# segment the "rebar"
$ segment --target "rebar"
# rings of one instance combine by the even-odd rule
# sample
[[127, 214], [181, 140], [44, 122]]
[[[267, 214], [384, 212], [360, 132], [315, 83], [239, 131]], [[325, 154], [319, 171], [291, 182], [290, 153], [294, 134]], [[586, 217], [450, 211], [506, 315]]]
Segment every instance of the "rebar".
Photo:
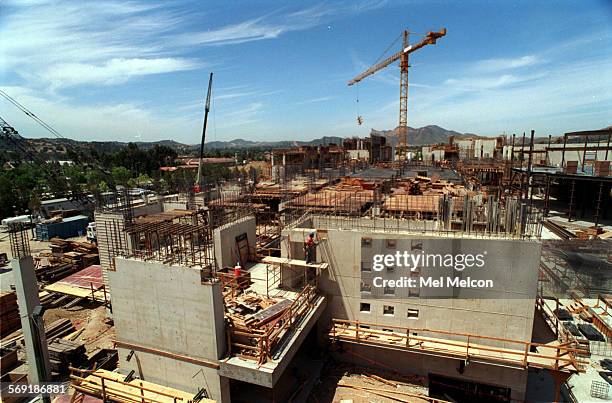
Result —
[[9, 229], [9, 237], [11, 253], [14, 259], [19, 259], [31, 255], [31, 251], [30, 246], [27, 226], [23, 223], [12, 223], [8, 225]]

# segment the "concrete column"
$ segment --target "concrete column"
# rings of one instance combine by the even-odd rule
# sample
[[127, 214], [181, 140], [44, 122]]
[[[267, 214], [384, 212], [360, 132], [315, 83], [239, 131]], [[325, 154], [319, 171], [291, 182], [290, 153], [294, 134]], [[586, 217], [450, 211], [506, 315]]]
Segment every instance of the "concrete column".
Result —
[[29, 369], [28, 381], [32, 384], [38, 384], [42, 382], [50, 381], [50, 366], [47, 342], [42, 317], [34, 314], [36, 308], [41, 305], [39, 300], [38, 289], [33, 260], [31, 256], [27, 256], [19, 259], [14, 259], [11, 263], [12, 270], [14, 275], [16, 290], [24, 338]]

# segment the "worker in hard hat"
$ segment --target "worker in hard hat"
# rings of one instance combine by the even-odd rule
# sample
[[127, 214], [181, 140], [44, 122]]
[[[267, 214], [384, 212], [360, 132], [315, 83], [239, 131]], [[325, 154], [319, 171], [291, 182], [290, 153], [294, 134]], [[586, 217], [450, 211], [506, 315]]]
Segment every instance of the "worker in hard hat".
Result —
[[315, 249], [318, 243], [315, 240], [315, 233], [311, 232], [308, 236], [304, 242], [304, 244], [305, 260], [307, 264], [313, 263], [315, 260]]

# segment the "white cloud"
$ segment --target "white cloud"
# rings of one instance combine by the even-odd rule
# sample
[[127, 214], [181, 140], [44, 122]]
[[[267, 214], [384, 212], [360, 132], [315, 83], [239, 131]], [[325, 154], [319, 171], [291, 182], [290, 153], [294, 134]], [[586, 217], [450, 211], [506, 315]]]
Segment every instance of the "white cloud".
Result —
[[218, 45], [235, 44], [258, 40], [275, 38], [288, 29], [284, 26], [277, 26], [262, 23], [262, 19], [259, 18], [232, 25], [229, 25], [218, 29], [186, 34], [179, 37], [177, 43], [182, 46], [195, 45]]
[[297, 103], [300, 104], [305, 104], [320, 103], [329, 101], [335, 99], [335, 97], [331, 96], [322, 96], [324, 97], [319, 97], [305, 100], [301, 102]]
[[259, 17], [209, 30], [197, 32], [192, 32], [181, 35], [177, 38], [177, 44], [182, 46], [191, 45], [218, 45], [237, 44], [254, 41], [276, 38], [285, 33], [305, 30], [314, 27], [340, 15], [356, 14], [382, 7], [387, 1], [366, 1], [351, 3], [320, 4], [304, 9], [288, 13], [272, 13]]
[[190, 70], [201, 67], [198, 63], [187, 59], [177, 58], [154, 58], [150, 59], [136, 58], [128, 59], [114, 58], [100, 65], [81, 63], [69, 63], [53, 65], [40, 73], [40, 76], [47, 82], [51, 83], [53, 88], [72, 86], [82, 84], [113, 84], [124, 83], [133, 77], [147, 75], [182, 71], [186, 70]]
[[[182, 22], [182, 18], [166, 11], [160, 12], [155, 4], [110, 1], [101, 3], [91, 2], [55, 2], [34, 6], [19, 6], [11, 13], [5, 12], [0, 18], [0, 71], [14, 73], [28, 81], [28, 85], [42, 87], [53, 83], [54, 87], [61, 87], [64, 81], [69, 85], [87, 82], [88, 78], [100, 83], [121, 82], [126, 73], [138, 71], [133, 76], [158, 73], [160, 69], [171, 72], [173, 67], [183, 71], [186, 65], [186, 60], [171, 57], [164, 49], [162, 35], [167, 34]], [[145, 69], [143, 59], [152, 59]], [[113, 71], [118, 74], [112, 78]]]
[[521, 68], [535, 65], [543, 61], [535, 55], [526, 55], [514, 58], [498, 58], [482, 60], [475, 63], [475, 70], [483, 72], [493, 72]]
[[508, 74], [484, 76], [447, 79], [444, 84], [449, 87], [465, 90], [480, 90], [495, 89], [503, 87], [527, 82], [543, 78], [547, 74], [544, 72], [536, 74], [524, 74], [522, 75]]

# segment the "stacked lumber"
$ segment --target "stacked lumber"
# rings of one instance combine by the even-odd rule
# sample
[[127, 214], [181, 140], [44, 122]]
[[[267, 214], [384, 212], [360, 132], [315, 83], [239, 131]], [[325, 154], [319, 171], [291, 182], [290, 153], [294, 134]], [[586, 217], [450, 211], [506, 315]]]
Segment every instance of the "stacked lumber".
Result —
[[2, 347], [0, 350], [0, 372], [3, 374], [7, 373], [11, 370], [16, 367], [19, 362], [17, 354], [17, 349], [14, 347], [10, 348], [6, 347]]
[[88, 242], [80, 242], [70, 241], [58, 238], [52, 238], [50, 242], [51, 253], [45, 252], [39, 254], [35, 259], [37, 280], [41, 282], [48, 283], [57, 281], [77, 271], [95, 264], [99, 264], [99, 259], [98, 250], [96, 244]]
[[69, 366], [77, 367], [77, 368], [87, 363], [88, 359], [84, 344], [62, 339], [56, 339], [48, 345], [49, 356], [50, 360], [51, 371], [60, 374], [65, 374], [69, 372]]
[[40, 282], [46, 283], [53, 282], [69, 275], [77, 271], [79, 267], [76, 267], [67, 259], [55, 257], [50, 254], [42, 253], [37, 257], [35, 257], [35, 269], [37, 280]]
[[82, 263], [83, 256], [86, 254], [78, 252], [70, 251], [71, 252], [67, 252], [63, 253], [62, 257], [79, 270], [83, 268]]
[[97, 264], [99, 264], [99, 257], [98, 253], [91, 253], [87, 254], [84, 254], [81, 259], [82, 263], [82, 267], [84, 268]]
[[21, 321], [18, 308], [16, 293], [14, 292], [2, 292], [0, 295], [0, 339], [11, 333], [21, 328]]
[[77, 391], [89, 396], [108, 401], [119, 402], [147, 402], [168, 403], [198, 401], [201, 403], [215, 403], [212, 399], [204, 398], [195, 401], [193, 393], [186, 392], [139, 379], [133, 379], [128, 382], [124, 382], [125, 376], [121, 374], [102, 369], [98, 369], [94, 371], [80, 370], [74, 370], [71, 376], [71, 386]]
[[[57, 338], [64, 337], [69, 334], [73, 333], [76, 329], [70, 320], [71, 319], [59, 319], [45, 326], [45, 332], [48, 343]], [[10, 338], [2, 341], [8, 343], [21, 341], [21, 344], [24, 344], [22, 331], [18, 331]]]
[[49, 342], [57, 338], [60, 338], [72, 333], [76, 330], [70, 319], [65, 318], [63, 319], [59, 319], [53, 322], [49, 326], [45, 326], [45, 330], [47, 341]]
[[93, 252], [97, 252], [97, 247], [95, 243], [89, 242], [81, 242], [66, 240], [61, 238], [55, 237], [50, 240], [52, 251], [56, 248], [58, 252], [63, 253], [71, 251], [75, 251], [84, 253]]

